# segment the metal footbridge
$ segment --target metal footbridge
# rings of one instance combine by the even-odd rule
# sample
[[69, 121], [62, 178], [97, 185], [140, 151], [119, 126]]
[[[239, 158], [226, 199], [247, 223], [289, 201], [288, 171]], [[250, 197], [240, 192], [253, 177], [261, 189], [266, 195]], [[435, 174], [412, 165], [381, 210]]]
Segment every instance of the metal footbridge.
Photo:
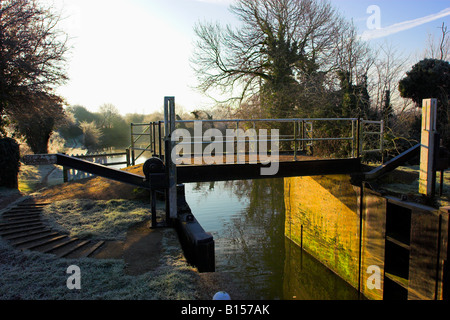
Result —
[[[27, 164], [54, 164], [90, 173], [99, 176], [150, 190], [165, 190], [169, 218], [176, 218], [176, 188], [179, 184], [195, 182], [256, 179], [304, 176], [361, 173], [360, 156], [365, 153], [383, 151], [383, 121], [368, 121], [354, 118], [342, 119], [238, 119], [190, 121], [177, 120], [175, 113], [175, 97], [165, 97], [164, 102], [164, 120], [143, 124], [131, 124], [131, 145], [129, 149], [132, 166], [140, 159], [144, 161], [142, 176], [63, 154], [37, 155], [24, 156], [23, 161]], [[333, 150], [339, 150], [343, 156], [333, 158], [328, 154]], [[327, 157], [317, 157], [316, 153], [325, 154]], [[271, 168], [270, 174], [261, 174]]]

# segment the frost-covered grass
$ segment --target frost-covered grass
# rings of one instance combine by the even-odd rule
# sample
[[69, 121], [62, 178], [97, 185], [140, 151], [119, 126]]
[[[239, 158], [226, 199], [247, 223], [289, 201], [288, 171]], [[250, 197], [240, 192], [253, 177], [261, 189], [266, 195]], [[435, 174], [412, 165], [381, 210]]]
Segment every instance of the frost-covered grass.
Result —
[[[51, 255], [28, 251], [22, 252], [13, 248], [0, 238], [0, 299], [51, 300], [185, 300], [197, 298], [196, 283], [198, 274], [184, 261], [180, 247], [176, 245], [177, 237], [174, 229], [165, 229], [164, 233], [160, 265], [157, 269], [138, 276], [132, 276], [124, 273], [124, 264], [123, 260], [82, 259], [58, 259]], [[76, 265], [80, 268], [81, 278], [81, 289], [68, 289], [66, 283], [71, 274], [65, 273], [70, 265]]]
[[54, 229], [69, 234], [74, 237], [85, 238], [93, 238], [105, 240], [125, 240], [127, 229], [134, 224], [141, 222], [151, 217], [150, 205], [138, 201], [122, 200], [112, 200], [104, 201], [100, 200], [78, 199], [71, 199], [69, 200], [56, 201], [44, 208], [43, 216]]
[[[60, 259], [54, 256], [33, 251], [21, 251], [12, 247], [0, 237], [0, 300], [18, 299], [31, 300], [181, 300], [196, 299], [198, 295], [197, 287], [198, 275], [195, 269], [186, 263], [175, 229], [163, 229], [160, 260], [157, 268], [144, 274], [133, 276], [125, 273], [126, 265], [122, 259], [96, 259], [92, 258]], [[70, 199], [72, 200], [57, 201], [45, 208], [43, 215], [53, 229], [65, 232], [73, 236], [118, 240], [125, 239], [129, 227], [150, 217], [150, 209], [147, 205], [138, 201], [121, 200], [99, 201]], [[67, 268], [72, 265], [79, 266], [81, 273], [81, 289], [68, 289], [66, 283], [71, 274], [67, 274]]]

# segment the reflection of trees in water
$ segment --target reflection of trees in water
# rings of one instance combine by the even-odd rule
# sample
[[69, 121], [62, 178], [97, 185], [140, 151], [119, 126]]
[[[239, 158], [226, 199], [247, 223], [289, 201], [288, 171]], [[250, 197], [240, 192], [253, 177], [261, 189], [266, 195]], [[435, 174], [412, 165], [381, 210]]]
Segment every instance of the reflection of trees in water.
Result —
[[201, 183], [194, 185], [193, 189], [198, 191], [202, 199], [213, 198], [219, 193], [231, 193], [233, 199], [238, 199], [242, 209], [227, 216], [228, 207], [220, 208], [222, 215], [220, 231], [215, 237], [217, 253], [216, 259], [217, 265], [217, 271], [225, 271], [233, 277], [233, 282], [241, 288], [243, 296], [249, 299], [290, 299], [294, 297], [298, 299], [355, 299], [355, 290], [320, 263], [308, 255], [303, 254], [302, 250], [285, 238], [284, 234], [285, 224], [284, 179], [266, 179], [262, 180], [254, 180]]
[[[249, 204], [245, 209], [245, 214], [234, 216], [224, 227], [223, 235], [221, 237], [225, 248], [223, 253], [225, 262], [240, 271], [236, 276], [246, 277], [245, 281], [248, 285], [248, 290], [258, 295], [253, 298], [261, 298], [261, 294], [269, 294], [268, 298], [278, 297], [282, 299], [282, 282], [280, 281], [284, 267], [284, 184], [283, 179], [269, 179], [265, 180], [241, 181], [225, 182], [225, 189], [232, 188], [233, 192], [240, 200], [244, 198], [248, 199]], [[227, 251], [226, 247], [230, 247], [234, 250]]]

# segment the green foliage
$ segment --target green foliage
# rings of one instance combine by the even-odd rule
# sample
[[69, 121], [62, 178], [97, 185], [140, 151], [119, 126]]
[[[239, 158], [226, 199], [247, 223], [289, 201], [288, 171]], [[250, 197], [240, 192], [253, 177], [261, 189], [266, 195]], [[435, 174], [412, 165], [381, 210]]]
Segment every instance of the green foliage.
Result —
[[118, 110], [111, 104], [105, 104], [100, 107], [100, 112], [98, 115], [101, 121], [100, 126], [102, 133], [102, 138], [101, 144], [103, 148], [118, 147], [126, 147], [130, 142], [129, 134], [130, 128], [130, 124], [125, 121], [123, 117], [119, 114]]
[[100, 140], [102, 136], [102, 132], [100, 130], [96, 125], [95, 122], [90, 122], [84, 121], [80, 123], [80, 127], [83, 133], [83, 142], [84, 146], [88, 149], [88, 151], [92, 152], [97, 150], [100, 149]]
[[77, 122], [80, 123], [84, 121], [89, 122], [95, 121], [96, 123], [100, 122], [100, 117], [98, 114], [91, 112], [84, 107], [85, 106], [76, 105], [68, 108], [67, 111], [72, 113]]
[[16, 131], [22, 135], [34, 154], [44, 154], [48, 153], [48, 142], [57, 124], [64, 116], [64, 111], [62, 107], [60, 99], [56, 97], [51, 97], [42, 94], [40, 95], [36, 95], [33, 102], [40, 107], [29, 105], [25, 112], [13, 112], [10, 117], [15, 121]]
[[141, 123], [145, 121], [145, 116], [137, 114], [127, 115], [124, 118], [113, 105], [106, 104], [101, 106], [99, 112], [92, 112], [83, 106], [78, 105], [67, 107], [66, 112], [67, 117], [65, 123], [59, 127], [59, 131], [64, 138], [69, 141], [82, 137], [82, 142], [87, 149], [93, 152], [107, 148], [126, 148], [130, 143], [130, 123]]
[[125, 115], [124, 120], [127, 123], [144, 123], [145, 116], [143, 114], [133, 113], [131, 114], [129, 114]]
[[443, 138], [444, 146], [450, 149], [450, 105], [449, 101], [450, 93], [450, 62], [436, 59], [424, 59], [415, 64], [409, 72], [407, 72], [407, 76], [399, 82], [399, 90], [402, 97], [409, 98], [413, 100], [418, 107], [422, 107], [422, 99], [435, 98], [438, 100], [438, 106], [437, 129]]
[[340, 80], [341, 86], [340, 94], [341, 92], [341, 117], [346, 118], [370, 118], [370, 99], [367, 88], [367, 81], [365, 81], [361, 84], [357, 85], [354, 85], [351, 80], [350, 72], [339, 71], [338, 74]]
[[0, 139], [0, 186], [14, 189], [18, 187], [18, 183], [17, 178], [20, 166], [20, 153], [19, 146], [15, 140], [10, 138]]
[[413, 66], [411, 70], [407, 72], [407, 76], [399, 82], [399, 90], [402, 97], [412, 99], [420, 108], [422, 105], [422, 99], [435, 98], [442, 100], [450, 95], [450, 64], [446, 61], [434, 59], [424, 59]]
[[388, 90], [386, 91], [385, 92], [385, 97], [382, 112], [382, 116], [384, 121], [387, 127], [388, 126], [389, 128], [391, 120], [394, 116], [394, 112], [391, 103], [390, 91]]
[[65, 118], [63, 122], [58, 128], [58, 130], [63, 139], [68, 140], [75, 139], [83, 134], [82, 129], [81, 129], [77, 120], [74, 115], [69, 108], [65, 110]]

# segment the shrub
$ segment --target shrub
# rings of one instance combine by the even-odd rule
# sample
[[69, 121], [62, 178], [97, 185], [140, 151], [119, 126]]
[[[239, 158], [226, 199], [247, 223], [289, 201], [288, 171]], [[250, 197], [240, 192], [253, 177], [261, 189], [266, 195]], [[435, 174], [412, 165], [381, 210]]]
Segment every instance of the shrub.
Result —
[[0, 186], [3, 187], [17, 189], [18, 187], [18, 174], [20, 166], [20, 155], [19, 146], [15, 140], [10, 138], [4, 138], [0, 140]]

